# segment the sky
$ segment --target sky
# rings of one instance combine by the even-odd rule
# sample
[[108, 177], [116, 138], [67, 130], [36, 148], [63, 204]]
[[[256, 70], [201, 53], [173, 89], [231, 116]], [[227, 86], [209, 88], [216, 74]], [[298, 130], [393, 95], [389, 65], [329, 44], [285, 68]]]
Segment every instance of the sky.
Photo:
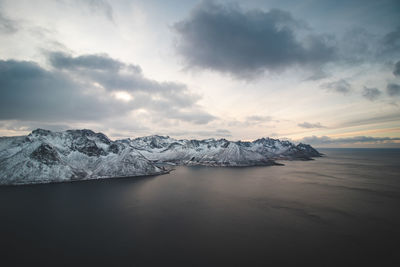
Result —
[[38, 127], [58, 131], [74, 128], [87, 128], [105, 133], [113, 139], [159, 134], [179, 138], [226, 138], [230, 140], [253, 140], [264, 136], [308, 143], [318, 147], [400, 147], [400, 2], [396, 0], [336, 0], [296, 0], [200, 1], [56, 0], [0, 0], [0, 136], [25, 135]]

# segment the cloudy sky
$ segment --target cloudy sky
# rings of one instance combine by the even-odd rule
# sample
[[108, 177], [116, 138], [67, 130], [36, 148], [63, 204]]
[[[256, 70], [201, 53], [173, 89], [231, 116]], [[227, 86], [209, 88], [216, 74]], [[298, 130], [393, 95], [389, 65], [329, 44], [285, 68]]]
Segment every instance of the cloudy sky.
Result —
[[71, 128], [88, 128], [105, 133], [113, 138], [134, 137], [155, 134], [169, 135], [178, 138], [205, 138], [209, 137], [248, 140], [266, 136], [307, 142], [319, 147], [400, 147], [400, 2], [396, 0], [343, 0], [331, 1], [313, 0], [187, 1], [168, 1], [54, 0], [44, 1], [0, 0], [0, 135], [23, 135], [38, 127], [54, 130], [63, 130]]

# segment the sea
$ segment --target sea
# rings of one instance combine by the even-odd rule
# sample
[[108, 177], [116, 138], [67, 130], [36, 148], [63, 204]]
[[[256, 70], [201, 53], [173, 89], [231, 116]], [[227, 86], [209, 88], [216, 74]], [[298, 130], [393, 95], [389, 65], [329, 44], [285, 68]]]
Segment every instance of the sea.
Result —
[[309, 161], [281, 161], [285, 166], [247, 167], [243, 168], [225, 167], [193, 167], [177, 166], [171, 173], [157, 176], [122, 178], [51, 184], [0, 187], [0, 266], [400, 266], [400, 149], [319, 149], [325, 156]]

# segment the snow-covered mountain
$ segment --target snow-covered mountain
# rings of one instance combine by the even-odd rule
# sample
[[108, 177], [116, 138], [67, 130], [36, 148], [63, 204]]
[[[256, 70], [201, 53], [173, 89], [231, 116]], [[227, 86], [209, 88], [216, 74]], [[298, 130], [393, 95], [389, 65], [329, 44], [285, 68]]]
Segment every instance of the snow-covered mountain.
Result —
[[137, 149], [148, 159], [157, 162], [166, 162], [178, 164], [191, 165], [226, 166], [244, 166], [267, 165], [271, 165], [275, 164], [273, 161], [256, 152], [252, 151], [246, 147], [237, 142], [231, 142], [225, 139], [215, 140], [216, 139], [196, 140], [177, 140], [172, 138], [160, 136], [148, 136], [134, 139], [130, 141], [131, 146]]
[[224, 139], [214, 140], [216, 139], [196, 140], [178, 140], [168, 137], [155, 135], [153, 136], [142, 137], [131, 140], [124, 140], [130, 143], [131, 146], [139, 150], [147, 159], [157, 162], [169, 162], [178, 164], [195, 165], [228, 166], [242, 166], [265, 165], [270, 165], [274, 164], [274, 160], [308, 160], [312, 158], [321, 156], [320, 153], [309, 145], [301, 144], [296, 145], [288, 141], [281, 141], [277, 139], [266, 138], [258, 139], [252, 142], [246, 142], [238, 141], [234, 142]]
[[247, 144], [251, 149], [251, 150], [259, 153], [266, 157], [276, 160], [282, 159], [285, 160], [309, 160], [315, 157], [320, 157], [322, 154], [309, 145], [300, 143], [301, 144], [296, 145], [289, 141], [269, 138], [261, 138]]
[[41, 129], [37, 129], [27, 136], [17, 137], [0, 137], [0, 184], [20, 184], [54, 182], [116, 177], [160, 174], [166, 171], [156, 166], [148, 160], [135, 149], [128, 145], [121, 142], [111, 140], [101, 133], [95, 133], [90, 130], [70, 130], [63, 132], [53, 132]]
[[252, 142], [230, 141], [225, 139], [187, 140], [179, 140], [168, 137], [155, 135], [133, 139], [126, 139], [113, 141], [103, 134], [94, 132], [90, 130], [69, 130], [62, 132], [53, 132], [41, 129], [37, 129], [27, 136], [13, 137], [0, 137], [0, 184], [19, 184], [55, 182], [117, 177], [161, 174], [167, 171], [159, 164], [223, 166], [241, 166], [274, 165], [276, 160], [288, 159], [293, 160], [299, 159], [306, 160], [322, 155], [309, 145], [301, 144], [296, 145], [288, 141], [281, 141], [277, 139], [263, 138]]

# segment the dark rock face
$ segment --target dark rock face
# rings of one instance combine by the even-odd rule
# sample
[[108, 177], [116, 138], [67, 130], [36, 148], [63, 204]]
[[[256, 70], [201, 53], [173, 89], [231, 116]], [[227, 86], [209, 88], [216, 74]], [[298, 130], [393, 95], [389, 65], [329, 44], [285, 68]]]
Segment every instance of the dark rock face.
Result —
[[95, 136], [102, 142], [106, 144], [111, 144], [111, 140], [105, 135], [102, 133], [96, 133]]
[[98, 147], [94, 141], [89, 139], [83, 138], [78, 138], [73, 141], [72, 148], [74, 150], [76, 150], [89, 156], [94, 156], [107, 155], [107, 153], [102, 149]]
[[275, 142], [275, 139], [267, 138], [262, 138], [258, 139], [252, 142], [256, 144], [261, 144], [266, 145], [273, 146]]
[[320, 153], [315, 149], [311, 146], [307, 144], [305, 144], [301, 143], [297, 145], [297, 148], [304, 153], [310, 157], [319, 157], [323, 155]]
[[192, 147], [198, 147], [200, 145], [200, 141], [196, 140], [190, 140], [187, 145], [187, 146]]
[[167, 151], [171, 149], [173, 149], [181, 147], [181, 144], [177, 142], [172, 142], [174, 143], [169, 144], [167, 148], [164, 150], [162, 151]]
[[67, 130], [66, 132], [70, 134], [70, 135], [77, 136], [94, 136], [97, 134], [91, 130], [87, 129], [83, 129], [81, 130]]
[[46, 136], [51, 134], [52, 133], [51, 131], [38, 128], [38, 129], [32, 131], [30, 135], [37, 135]]
[[165, 145], [165, 139], [169, 138], [167, 137], [156, 135], [155, 135], [153, 136], [144, 137], [144, 141], [146, 141], [151, 148], [157, 148], [159, 149], [164, 147]]
[[118, 154], [119, 150], [119, 148], [117, 144], [113, 143], [109, 146], [108, 151], [115, 154]]
[[71, 149], [76, 150], [89, 156], [98, 156], [102, 155], [104, 156], [108, 154], [102, 149], [98, 147], [92, 139], [95, 138], [99, 139], [102, 143], [109, 144], [112, 142], [102, 133], [96, 133], [91, 130], [84, 129], [82, 130], [70, 130], [66, 131], [72, 138], [72, 142]]
[[251, 144], [251, 142], [243, 141], [237, 141], [236, 143], [240, 146], [248, 148], [251, 147], [252, 142]]
[[225, 140], [223, 140], [227, 142], [224, 142], [222, 146], [223, 148], [227, 148], [229, 146], [230, 142]]
[[51, 146], [49, 144], [43, 143], [36, 149], [32, 152], [30, 156], [31, 158], [48, 165], [51, 165], [56, 164], [61, 161], [61, 160], [56, 150]]

